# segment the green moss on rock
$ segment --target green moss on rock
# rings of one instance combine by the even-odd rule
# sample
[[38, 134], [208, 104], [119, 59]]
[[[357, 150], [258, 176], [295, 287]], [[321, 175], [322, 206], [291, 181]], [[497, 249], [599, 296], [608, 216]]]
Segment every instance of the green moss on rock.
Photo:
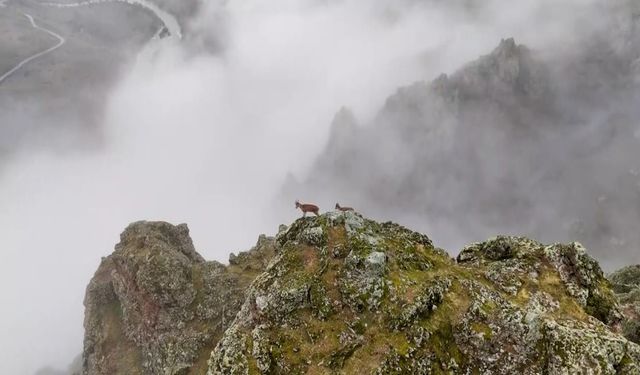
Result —
[[227, 267], [217, 262], [207, 262], [195, 251], [186, 224], [176, 226], [162, 222], [138, 222], [130, 225], [121, 235], [121, 240], [113, 254], [105, 258], [88, 286], [85, 298], [85, 339], [83, 373], [88, 375], [101, 374], [201, 374], [207, 370], [210, 353], [231, 323], [244, 301], [244, 291], [257, 275], [263, 272], [275, 252], [275, 240], [261, 235], [255, 248], [232, 259], [231, 265]]
[[392, 223], [378, 223], [351, 212], [334, 212], [298, 220], [288, 227], [282, 226], [274, 239], [262, 235], [253, 250], [231, 256], [229, 266], [203, 260], [194, 250], [186, 227], [160, 223], [135, 223], [126, 230], [114, 253], [103, 261], [87, 290], [86, 305], [85, 374], [129, 373], [134, 374], [350, 374], [474, 374], [549, 373], [637, 374], [640, 361], [640, 347], [617, 333], [619, 329], [632, 339], [638, 339], [638, 290], [634, 268], [612, 275], [612, 285], [626, 303], [622, 308], [598, 265], [579, 243], [546, 245], [521, 237], [501, 236], [465, 247], [455, 261], [434, 246], [428, 237]]
[[613, 289], [620, 304], [623, 315], [623, 321], [621, 327], [622, 332], [626, 338], [636, 343], [640, 343], [640, 265], [633, 265], [621, 269], [608, 276]]
[[[464, 248], [456, 264], [441, 250], [434, 248], [428, 237], [391, 223], [379, 224], [353, 213], [329, 213], [318, 217], [299, 219], [277, 235], [277, 254], [270, 268], [252, 284], [243, 307], [232, 326], [244, 334], [233, 339], [250, 342], [246, 347], [265, 347], [249, 332], [263, 326], [269, 333], [270, 368], [263, 367], [260, 373], [307, 373], [311, 374], [354, 373], [400, 374], [411, 373], [570, 373], [580, 366], [594, 373], [612, 374], [619, 369], [633, 372], [640, 360], [638, 347], [613, 332], [606, 324], [615, 324], [619, 307], [600, 269], [579, 244], [547, 246], [522, 237], [500, 237]], [[223, 339], [212, 353], [209, 374], [229, 374], [224, 359], [230, 349]], [[230, 347], [241, 352], [243, 357], [258, 361], [254, 352], [242, 347]], [[322, 240], [310, 240], [309, 228], [322, 228]], [[293, 289], [295, 298], [283, 298]], [[264, 306], [279, 306], [272, 312]]]

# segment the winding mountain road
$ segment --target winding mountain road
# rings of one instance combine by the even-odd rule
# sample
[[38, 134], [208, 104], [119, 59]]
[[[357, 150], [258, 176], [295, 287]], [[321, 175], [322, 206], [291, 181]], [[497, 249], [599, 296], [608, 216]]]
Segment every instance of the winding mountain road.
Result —
[[171, 35], [180, 39], [182, 38], [182, 31], [180, 25], [174, 16], [167, 12], [148, 0], [88, 0], [72, 3], [48, 2], [41, 2], [40, 5], [53, 7], [64, 8], [86, 6], [110, 3], [118, 2], [133, 5], [139, 5], [153, 12], [161, 21], [165, 26]]
[[23, 14], [31, 23], [32, 27], [43, 31], [58, 39], [58, 43], [55, 45], [47, 49], [37, 53], [23, 60], [7, 72], [0, 76], [0, 84], [25, 65], [32, 61], [49, 53], [52, 52], [60, 47], [66, 42], [65, 38], [54, 32], [45, 28], [38, 26], [32, 16], [28, 14]]
[[[171, 36], [182, 40], [182, 33], [180, 25], [174, 16], [160, 8], [148, 0], [89, 0], [73, 3], [41, 2], [39, 5], [62, 8], [86, 6], [117, 2], [126, 3], [132, 5], [139, 5], [153, 12], [164, 25]], [[54, 51], [62, 46], [67, 41], [63, 37], [48, 29], [38, 26], [31, 15], [24, 13], [23, 14], [30, 22], [33, 27], [43, 31], [58, 39], [58, 43], [51, 47], [35, 54], [25, 59], [4, 74], [0, 76], [0, 84], [25, 65], [34, 60]], [[6, 0], [0, 0], [0, 6], [4, 8]], [[153, 40], [158, 38], [162, 29], [151, 39]]]

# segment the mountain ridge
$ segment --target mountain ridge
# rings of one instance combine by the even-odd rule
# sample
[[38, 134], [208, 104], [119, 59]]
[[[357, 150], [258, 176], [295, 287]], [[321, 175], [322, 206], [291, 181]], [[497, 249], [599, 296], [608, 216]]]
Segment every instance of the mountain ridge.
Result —
[[[401, 87], [388, 97], [373, 120], [363, 124], [346, 108], [342, 108], [334, 118], [326, 146], [309, 169], [314, 172], [300, 182], [290, 177], [283, 186], [281, 197], [312, 196], [319, 200], [328, 200], [337, 195], [359, 207], [367, 207], [372, 216], [403, 220], [411, 218], [410, 224], [423, 230], [446, 231], [438, 240], [453, 248], [499, 233], [523, 234], [549, 242], [577, 239], [596, 251], [596, 256], [610, 269], [640, 261], [630, 249], [640, 244], [640, 238], [633, 228], [640, 219], [637, 208], [627, 203], [637, 196], [638, 175], [636, 166], [628, 156], [637, 153], [638, 132], [636, 128], [638, 81], [632, 68], [640, 54], [634, 35], [612, 33], [595, 37], [584, 48], [552, 54], [528, 48], [511, 38], [504, 39], [491, 51], [447, 74]], [[622, 24], [634, 31], [637, 21], [625, 19]], [[612, 252], [619, 254], [619, 264], [608, 264]], [[614, 48], [608, 39], [616, 40], [628, 48]], [[614, 190], [608, 181], [616, 181]]]
[[185, 224], [176, 226], [160, 222], [137, 222], [127, 227], [113, 254], [103, 260], [87, 290], [85, 321], [86, 330], [83, 373], [173, 374], [368, 373], [462, 373], [473, 371], [498, 374], [576, 371], [587, 366], [596, 374], [637, 373], [640, 365], [640, 347], [620, 335], [621, 308], [598, 264], [578, 243], [545, 245], [522, 237], [501, 236], [465, 247], [456, 260], [434, 245], [428, 237], [390, 222], [379, 223], [352, 212], [333, 212], [297, 220], [289, 226], [281, 226], [276, 237], [261, 236], [252, 251], [230, 256], [230, 265], [204, 261], [194, 250]]

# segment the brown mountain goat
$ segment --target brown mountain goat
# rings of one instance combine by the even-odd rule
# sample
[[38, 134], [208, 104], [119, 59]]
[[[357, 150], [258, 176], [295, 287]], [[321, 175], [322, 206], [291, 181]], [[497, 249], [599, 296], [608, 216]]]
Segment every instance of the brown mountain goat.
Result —
[[319, 216], [319, 207], [313, 204], [300, 203], [297, 199], [295, 202], [295, 206], [296, 208], [300, 208], [303, 213], [303, 217], [305, 217], [307, 212], [309, 212], [313, 213], [317, 216]]
[[349, 211], [353, 211], [355, 210], [351, 207], [343, 207], [338, 204], [340, 203], [336, 203], [335, 208], [343, 212]]

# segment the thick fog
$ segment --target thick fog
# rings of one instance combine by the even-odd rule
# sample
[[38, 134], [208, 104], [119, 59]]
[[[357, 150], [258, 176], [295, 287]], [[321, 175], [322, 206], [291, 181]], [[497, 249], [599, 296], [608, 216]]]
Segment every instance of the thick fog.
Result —
[[[329, 199], [342, 199], [378, 218], [396, 220], [429, 234], [437, 244], [454, 251], [470, 242], [483, 240], [498, 233], [529, 236], [547, 242], [580, 240], [607, 270], [639, 261], [640, 185], [638, 161], [640, 157], [640, 135], [638, 124], [640, 93], [640, 31], [637, 4], [632, 3], [594, 4], [576, 8], [562, 26], [565, 32], [550, 33], [544, 28], [534, 38], [522, 33], [518, 41], [530, 46], [520, 46], [509, 38], [487, 49], [487, 54], [434, 80], [405, 86], [389, 97], [374, 120], [367, 120], [344, 110], [335, 118], [329, 145], [313, 167], [313, 175], [299, 182], [292, 178], [286, 186], [284, 195], [314, 194]], [[540, 24], [558, 31], [548, 19]]]
[[[281, 198], [290, 181], [313, 181], [316, 158], [325, 151], [334, 114], [345, 105], [363, 125], [371, 122], [398, 87], [436, 78], [441, 72], [450, 73], [496, 47], [502, 38], [513, 37], [535, 50], [556, 51], [567, 45], [580, 45], [580, 36], [608, 26], [601, 15], [606, 1], [488, 1], [404, 1], [256, 0], [252, 1], [214, 1], [202, 6], [175, 7], [186, 34], [183, 40], [169, 38], [141, 48], [145, 53], [124, 55], [112, 81], [91, 87], [100, 102], [74, 126], [68, 126], [54, 104], [65, 92], [62, 80], [54, 96], [28, 100], [42, 88], [28, 85], [30, 75], [12, 78], [28, 80], [20, 90], [4, 89], [9, 82], [0, 83], [0, 97], [17, 105], [5, 106], [0, 125], [0, 171], [0, 290], [4, 298], [0, 326], [1, 373], [30, 374], [47, 364], [63, 370], [82, 349], [83, 293], [101, 258], [109, 254], [126, 224], [140, 219], [188, 223], [197, 249], [207, 259], [225, 261], [230, 253], [251, 248], [260, 233], [273, 234], [280, 223], [289, 223], [301, 214], [292, 205], [295, 199], [316, 201], [326, 211], [341, 197], [358, 195], [342, 186], [322, 195], [312, 189]], [[433, 236], [438, 244], [455, 244], [461, 228], [454, 218], [426, 225], [417, 213], [393, 213], [393, 218], [415, 227], [440, 229]], [[410, 149], [379, 149], [380, 156], [393, 152], [395, 160], [411, 160]], [[359, 209], [385, 219], [373, 200], [368, 211], [367, 199], [359, 199]], [[109, 21], [115, 33], [124, 23], [114, 15]], [[68, 54], [55, 61], [61, 65], [75, 56]], [[420, 197], [397, 197], [411, 202]], [[39, 17], [46, 18], [48, 10], [41, 10]], [[402, 163], [388, 166], [397, 171]]]

